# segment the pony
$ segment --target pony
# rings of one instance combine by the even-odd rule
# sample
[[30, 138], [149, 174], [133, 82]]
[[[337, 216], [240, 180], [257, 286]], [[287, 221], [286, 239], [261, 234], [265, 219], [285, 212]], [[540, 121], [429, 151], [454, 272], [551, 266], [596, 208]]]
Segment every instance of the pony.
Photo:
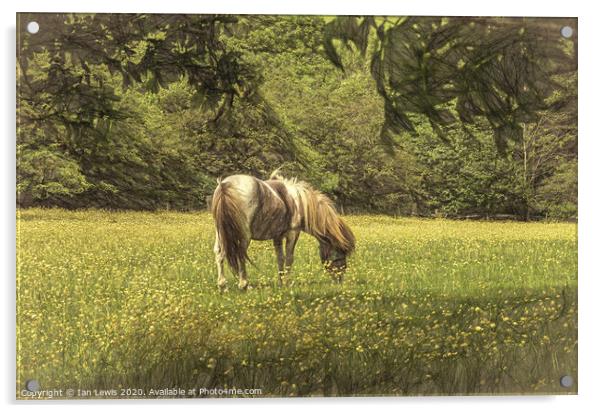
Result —
[[215, 239], [214, 250], [218, 274], [217, 286], [222, 290], [226, 287], [223, 265], [225, 259], [234, 273], [239, 275], [238, 287], [242, 290], [246, 290], [248, 285], [246, 267], [246, 261], [251, 262], [247, 252], [251, 240], [263, 241], [272, 240], [278, 262], [278, 281], [281, 286], [283, 276], [289, 272], [292, 266], [294, 250], [301, 231], [308, 233], [318, 240], [320, 260], [325, 267], [340, 283], [347, 265], [347, 257], [355, 250], [355, 238], [350, 228], [338, 215], [333, 203], [328, 197], [305, 182], [295, 179], [286, 179], [275, 170], [267, 181], [247, 175], [232, 175], [219, 180], [212, 198], [211, 210], [215, 224]]

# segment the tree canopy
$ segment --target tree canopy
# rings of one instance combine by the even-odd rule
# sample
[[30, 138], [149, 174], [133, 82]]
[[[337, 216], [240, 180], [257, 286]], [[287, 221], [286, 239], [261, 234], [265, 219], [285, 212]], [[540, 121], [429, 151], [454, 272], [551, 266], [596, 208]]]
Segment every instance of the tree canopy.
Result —
[[[441, 137], [445, 137], [446, 127], [457, 122], [474, 124], [476, 117], [486, 118], [492, 128], [495, 141], [500, 149], [506, 148], [508, 140], [517, 141], [522, 138], [522, 124], [536, 121], [539, 111], [551, 108], [551, 104], [548, 100], [556, 91], [564, 89], [558, 77], [576, 71], [575, 38], [569, 40], [560, 36], [560, 26], [574, 21], [563, 19], [504, 18], [472, 17], [453, 18], [443, 17], [349, 17], [339, 17], [328, 24], [325, 49], [331, 61], [340, 68], [344, 68], [334, 43], [338, 39], [346, 45], [354, 44], [364, 55], [367, 51], [372, 30], [378, 34], [371, 52], [371, 72], [380, 95], [384, 98], [385, 120], [382, 130], [382, 137], [389, 142], [402, 131], [415, 131], [415, 125], [407, 114], [414, 113], [425, 115], [431, 126]], [[555, 100], [556, 108], [575, 102]]]

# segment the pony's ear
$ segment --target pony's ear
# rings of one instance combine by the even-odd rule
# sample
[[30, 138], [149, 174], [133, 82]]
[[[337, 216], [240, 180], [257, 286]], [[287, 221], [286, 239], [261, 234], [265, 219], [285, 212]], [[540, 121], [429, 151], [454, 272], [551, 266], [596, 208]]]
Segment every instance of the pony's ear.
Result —
[[282, 170], [282, 166], [280, 166], [270, 174], [269, 178], [270, 180], [275, 179], [279, 179], [281, 180], [283, 178], [281, 174], [280, 173], [281, 168]]

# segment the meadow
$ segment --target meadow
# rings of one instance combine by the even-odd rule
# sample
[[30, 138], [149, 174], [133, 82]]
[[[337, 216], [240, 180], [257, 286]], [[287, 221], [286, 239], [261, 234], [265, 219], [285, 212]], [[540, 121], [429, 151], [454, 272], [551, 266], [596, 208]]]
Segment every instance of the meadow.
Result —
[[321, 268], [316, 241], [303, 233], [297, 247], [294, 268], [282, 287], [277, 284], [276, 262], [271, 242], [253, 242], [249, 252], [255, 266], [249, 266], [249, 291], [238, 291], [236, 278], [228, 272], [228, 292], [218, 292], [213, 252], [214, 228], [209, 213], [70, 211], [55, 209], [26, 209], [17, 211], [17, 398], [28, 379], [38, 379], [43, 389], [135, 389], [134, 397], [151, 397], [150, 390], [170, 388], [259, 388], [263, 397], [287, 396], [577, 393], [577, 382], [570, 388], [560, 387], [559, 378], [567, 373], [577, 380], [577, 227], [576, 223], [459, 221], [360, 215], [345, 217], [359, 241], [343, 283], [336, 284]]

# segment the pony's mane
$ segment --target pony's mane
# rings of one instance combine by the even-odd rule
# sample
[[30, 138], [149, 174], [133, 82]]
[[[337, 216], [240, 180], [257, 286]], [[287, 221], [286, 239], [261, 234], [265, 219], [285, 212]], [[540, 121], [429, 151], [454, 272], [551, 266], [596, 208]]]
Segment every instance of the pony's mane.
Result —
[[295, 190], [299, 197], [303, 213], [304, 229], [307, 232], [319, 238], [326, 239], [346, 254], [351, 253], [355, 247], [355, 239], [351, 230], [348, 226], [337, 214], [334, 204], [331, 199], [318, 190], [314, 189], [308, 182], [301, 181], [296, 178], [286, 178], [281, 175], [278, 168], [270, 175], [270, 179], [282, 181], [286, 186]]

